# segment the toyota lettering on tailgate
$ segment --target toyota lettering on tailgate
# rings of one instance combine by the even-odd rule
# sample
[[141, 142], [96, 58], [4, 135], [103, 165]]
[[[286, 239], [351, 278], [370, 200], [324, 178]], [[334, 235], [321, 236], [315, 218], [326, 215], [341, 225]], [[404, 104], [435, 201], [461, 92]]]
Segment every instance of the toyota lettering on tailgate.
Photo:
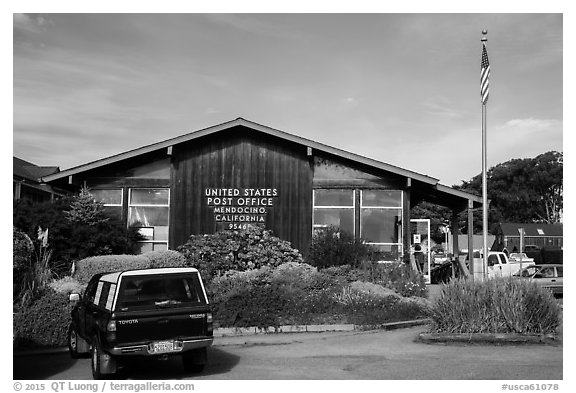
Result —
[[118, 323], [122, 325], [129, 324], [135, 324], [139, 323], [139, 320], [137, 319], [131, 319], [129, 320], [119, 320]]
[[205, 314], [193, 314], [189, 315], [191, 319], [200, 319], [205, 317]]

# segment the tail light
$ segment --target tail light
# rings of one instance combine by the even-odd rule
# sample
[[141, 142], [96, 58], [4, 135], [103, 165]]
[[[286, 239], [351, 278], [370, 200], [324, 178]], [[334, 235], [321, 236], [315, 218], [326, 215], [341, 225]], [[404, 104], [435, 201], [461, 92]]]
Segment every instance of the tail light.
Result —
[[212, 313], [207, 313], [206, 316], [207, 329], [207, 333], [208, 335], [212, 335], [213, 333], [213, 318]]
[[106, 335], [109, 342], [112, 342], [116, 340], [116, 321], [114, 320], [110, 320], [107, 325], [106, 328]]

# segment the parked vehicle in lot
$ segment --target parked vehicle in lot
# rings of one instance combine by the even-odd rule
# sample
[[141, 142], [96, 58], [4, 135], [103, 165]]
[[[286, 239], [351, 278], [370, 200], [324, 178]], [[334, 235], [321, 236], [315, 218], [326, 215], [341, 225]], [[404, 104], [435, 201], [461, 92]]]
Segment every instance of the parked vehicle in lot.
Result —
[[[490, 277], [514, 275], [524, 268], [529, 266], [534, 265], [534, 261], [523, 261], [509, 260], [505, 252], [498, 252], [490, 251], [487, 260], [487, 276]], [[473, 259], [474, 267], [473, 271], [475, 276], [483, 276], [483, 253], [476, 252]], [[466, 261], [468, 263], [467, 258]]]
[[563, 297], [563, 265], [557, 264], [546, 264], [544, 265], [533, 265], [523, 269], [523, 270], [515, 275], [523, 278], [527, 278], [532, 280], [542, 287], [550, 290], [555, 297]]
[[511, 253], [508, 258], [510, 262], [534, 262], [534, 258], [530, 258], [525, 254], [527, 253]]
[[68, 334], [68, 346], [72, 358], [91, 354], [93, 379], [110, 378], [121, 368], [123, 361], [131, 357], [157, 357], [165, 358], [176, 355], [182, 356], [184, 368], [189, 371], [196, 372], [202, 371], [207, 360], [207, 349], [213, 342], [212, 314], [204, 286], [198, 270], [191, 268], [166, 268], [137, 270], [95, 275], [90, 281], [82, 298], [77, 294], [72, 294], [69, 299], [75, 304], [72, 311], [72, 320]]
[[438, 253], [433, 254], [432, 259], [433, 264], [436, 265], [441, 265], [446, 262], [450, 260], [449, 259], [448, 255], [442, 252], [438, 252]]

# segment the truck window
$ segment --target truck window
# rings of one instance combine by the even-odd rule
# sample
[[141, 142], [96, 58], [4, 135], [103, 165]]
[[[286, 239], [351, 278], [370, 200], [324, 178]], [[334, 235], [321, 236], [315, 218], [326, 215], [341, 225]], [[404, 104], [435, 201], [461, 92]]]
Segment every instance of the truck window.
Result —
[[557, 277], [563, 277], [563, 267], [556, 267], [557, 275]]
[[85, 291], [85, 292], [84, 296], [87, 302], [92, 303], [94, 302], [95, 296], [99, 281], [99, 278], [95, 278], [90, 281]]
[[124, 277], [120, 286], [118, 298], [119, 310], [124, 311], [150, 309], [167, 308], [191, 305], [205, 304], [207, 303], [197, 274], [192, 275], [188, 274], [186, 275], [142, 276], [132, 276]]
[[498, 259], [497, 255], [489, 255], [488, 258], [487, 262], [488, 266], [493, 266], [498, 264]]
[[500, 262], [501, 264], [505, 264], [507, 263], [506, 259], [504, 255], [498, 254], [499, 260], [500, 258]]

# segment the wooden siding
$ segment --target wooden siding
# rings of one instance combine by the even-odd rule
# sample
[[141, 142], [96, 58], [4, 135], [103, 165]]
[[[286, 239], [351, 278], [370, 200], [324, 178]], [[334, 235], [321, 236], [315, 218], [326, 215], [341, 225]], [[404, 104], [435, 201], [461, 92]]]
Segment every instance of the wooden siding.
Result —
[[174, 146], [172, 153], [172, 163], [170, 227], [170, 247], [174, 248], [186, 242], [191, 234], [215, 233], [216, 229], [214, 208], [208, 206], [207, 198], [204, 193], [206, 189], [277, 189], [278, 196], [274, 198], [273, 206], [268, 208], [265, 218], [265, 226], [273, 231], [276, 236], [289, 241], [305, 255], [310, 243], [312, 228], [312, 168], [304, 146], [278, 139], [262, 133], [239, 126], [223, 132], [203, 138]]

